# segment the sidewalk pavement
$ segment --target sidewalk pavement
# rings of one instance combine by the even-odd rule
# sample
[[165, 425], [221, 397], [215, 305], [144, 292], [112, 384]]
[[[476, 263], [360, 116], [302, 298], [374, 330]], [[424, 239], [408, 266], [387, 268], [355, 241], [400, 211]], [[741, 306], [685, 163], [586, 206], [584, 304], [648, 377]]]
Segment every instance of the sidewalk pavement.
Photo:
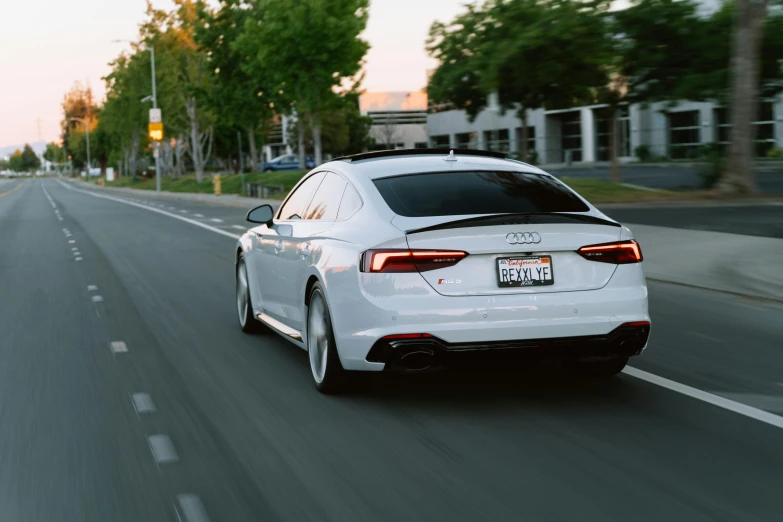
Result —
[[235, 194], [227, 194], [218, 196], [213, 194], [203, 193], [169, 192], [165, 191], [157, 192], [153, 190], [137, 189], [122, 187], [116, 187], [92, 185], [92, 188], [96, 188], [110, 192], [131, 194], [136, 197], [176, 199], [206, 203], [245, 209], [247, 210], [265, 204], [269, 204], [276, 208], [280, 205], [281, 200], [269, 200], [239, 196]]
[[700, 231], [641, 225], [627, 224], [642, 248], [645, 274], [649, 280], [657, 280], [700, 287], [754, 297], [766, 298], [783, 302], [783, 240], [779, 239], [706, 231]]

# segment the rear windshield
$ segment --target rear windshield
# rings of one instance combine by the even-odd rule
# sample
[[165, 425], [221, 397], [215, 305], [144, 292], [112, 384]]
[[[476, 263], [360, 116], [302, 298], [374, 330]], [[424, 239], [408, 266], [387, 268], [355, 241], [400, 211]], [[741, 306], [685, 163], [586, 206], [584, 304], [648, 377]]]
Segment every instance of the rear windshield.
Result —
[[466, 171], [464, 172], [430, 173], [383, 178], [374, 180], [375, 185], [390, 208], [398, 215], [409, 217], [506, 213], [547, 212], [585, 212], [589, 209], [582, 200], [549, 176], [520, 172]]

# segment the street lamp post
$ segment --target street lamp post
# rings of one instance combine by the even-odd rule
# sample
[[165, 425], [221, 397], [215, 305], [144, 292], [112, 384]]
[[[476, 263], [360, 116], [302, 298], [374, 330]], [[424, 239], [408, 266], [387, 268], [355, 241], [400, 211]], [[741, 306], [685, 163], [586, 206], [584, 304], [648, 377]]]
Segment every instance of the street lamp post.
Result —
[[89, 123], [85, 120], [81, 118], [75, 117], [71, 117], [70, 120], [81, 122], [85, 125], [86, 132], [87, 152], [87, 179], [90, 180], [90, 167], [91, 163], [90, 156], [90, 152], [89, 129]]
[[[141, 48], [149, 51], [151, 56], [152, 96], [153, 108], [157, 110], [156, 80], [155, 67], [155, 58], [154, 47], [144, 44]], [[161, 181], [159, 157], [160, 155], [160, 141], [154, 141], [154, 154], [156, 178], [156, 191], [161, 192]], [[136, 43], [129, 40], [116, 39], [111, 42], [118, 43], [129, 43], [133, 44]]]

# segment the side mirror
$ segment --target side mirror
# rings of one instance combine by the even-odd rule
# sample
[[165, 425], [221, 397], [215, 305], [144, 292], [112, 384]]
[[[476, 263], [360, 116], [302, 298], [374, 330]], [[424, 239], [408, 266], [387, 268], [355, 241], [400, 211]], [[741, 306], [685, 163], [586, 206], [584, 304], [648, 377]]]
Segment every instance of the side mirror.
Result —
[[252, 209], [247, 213], [246, 218], [247, 221], [253, 223], [265, 224], [269, 224], [273, 221], [274, 213], [273, 209], [270, 205], [266, 204], [267, 205], [262, 205]]

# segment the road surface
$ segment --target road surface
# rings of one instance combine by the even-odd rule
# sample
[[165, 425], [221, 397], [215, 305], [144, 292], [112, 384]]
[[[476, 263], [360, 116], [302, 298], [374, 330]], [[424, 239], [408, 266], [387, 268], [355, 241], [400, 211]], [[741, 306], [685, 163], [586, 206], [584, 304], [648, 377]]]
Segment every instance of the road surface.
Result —
[[50, 179], [13, 182], [0, 188], [0, 504], [4, 520], [33, 521], [411, 521], [565, 521], [618, 520], [759, 521], [780, 520], [783, 481], [783, 383], [783, 307], [661, 283], [650, 284], [650, 304], [654, 325], [649, 352], [633, 363], [639, 377], [624, 374], [605, 386], [571, 384], [557, 373], [535, 371], [509, 377], [477, 378], [467, 382], [439, 376], [427, 380], [381, 379], [363, 383], [352, 395], [333, 397], [320, 396], [311, 384], [306, 354], [274, 336], [244, 336], [236, 325], [232, 236], [241, 233], [244, 211], [194, 202], [133, 201], [75, 183]]

